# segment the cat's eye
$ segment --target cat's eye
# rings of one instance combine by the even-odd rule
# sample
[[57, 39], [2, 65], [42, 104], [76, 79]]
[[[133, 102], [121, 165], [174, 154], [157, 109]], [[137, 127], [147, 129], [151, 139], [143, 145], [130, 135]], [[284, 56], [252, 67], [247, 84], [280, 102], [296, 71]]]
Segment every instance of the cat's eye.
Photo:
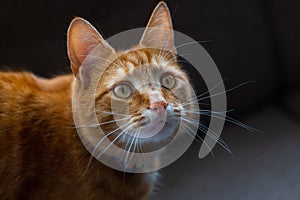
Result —
[[176, 81], [174, 76], [170, 74], [165, 74], [167, 75], [163, 75], [161, 79], [161, 82], [162, 86], [167, 87], [165, 88], [171, 89], [175, 87]]
[[125, 83], [121, 83], [119, 84], [115, 87], [114, 87], [113, 91], [116, 96], [120, 98], [125, 99], [129, 98], [132, 94], [133, 92], [132, 88], [129, 84]]

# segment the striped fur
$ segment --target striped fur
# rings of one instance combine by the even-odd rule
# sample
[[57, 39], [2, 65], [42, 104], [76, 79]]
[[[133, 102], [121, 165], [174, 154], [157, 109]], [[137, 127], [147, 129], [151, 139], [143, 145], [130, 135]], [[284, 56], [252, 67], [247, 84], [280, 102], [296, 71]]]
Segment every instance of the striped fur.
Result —
[[[166, 110], [175, 116], [179, 116], [181, 109], [178, 98], [190, 98], [190, 92], [185, 87], [189, 82], [187, 76], [180, 68], [176, 61], [176, 49], [174, 45], [171, 20], [166, 3], [160, 2], [153, 13], [141, 41], [136, 47], [122, 52], [116, 52], [87, 21], [77, 17], [72, 21], [68, 33], [68, 54], [73, 75], [59, 76], [53, 79], [44, 79], [27, 72], [0, 72], [0, 199], [67, 199], [140, 200], [145, 199], [151, 191], [156, 179], [157, 173], [128, 175], [110, 168], [94, 159], [85, 174], [90, 155], [83, 145], [77, 134], [72, 115], [71, 94], [80, 88], [72, 88], [74, 81], [88, 81], [91, 76], [91, 69], [81, 65], [94, 48], [101, 47], [97, 55], [110, 63], [99, 81], [95, 96], [95, 106], [98, 113], [97, 117], [100, 123], [112, 120], [112, 115], [100, 111], [111, 111], [110, 101], [116, 101], [120, 112], [129, 103], [131, 123], [136, 124], [128, 132], [133, 132], [137, 129], [143, 129], [146, 137], [150, 127], [156, 125], [152, 120], [157, 118], [152, 108], [159, 103], [166, 106]], [[115, 96], [112, 90], [123, 81], [128, 81], [133, 88], [133, 93], [129, 99], [122, 99]], [[161, 86], [161, 77], [165, 74], [170, 74], [176, 78], [176, 86], [172, 91]], [[153, 143], [167, 143], [175, 133], [171, 132], [168, 137], [158, 137], [154, 140], [143, 143], [145, 150], [150, 149]], [[117, 128], [117, 123], [108, 123], [101, 127], [107, 132]], [[151, 27], [161, 28], [167, 32], [149, 31]], [[119, 146], [124, 147], [126, 141], [122, 140]], [[95, 67], [102, 67], [98, 63], [94, 63]], [[180, 95], [174, 95], [174, 91]]]

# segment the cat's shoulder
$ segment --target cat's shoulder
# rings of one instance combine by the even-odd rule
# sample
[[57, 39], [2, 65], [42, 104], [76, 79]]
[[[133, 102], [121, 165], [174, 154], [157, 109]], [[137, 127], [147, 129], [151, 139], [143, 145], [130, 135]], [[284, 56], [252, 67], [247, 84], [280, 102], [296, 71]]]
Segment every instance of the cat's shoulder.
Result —
[[5, 71], [7, 72], [0, 72], [0, 89], [11, 90], [22, 90], [26, 89], [33, 90], [39, 90], [48, 92], [71, 88], [70, 87], [73, 79], [73, 75], [63, 75], [57, 76], [53, 78], [47, 79], [49, 78], [43, 78], [33, 74], [34, 73], [20, 71], [22, 72]]
[[0, 72], [0, 89], [3, 90], [15, 90], [27, 88], [32, 88], [32, 89], [36, 88], [37, 89], [38, 88], [33, 74], [28, 72], [18, 72], [10, 71], [6, 71], [4, 72]]
[[71, 87], [74, 76], [72, 75], [66, 74], [68, 75], [63, 75], [57, 76], [53, 78], [49, 79], [40, 77], [34, 76], [36, 83], [41, 90], [46, 91], [50, 91], [48, 92], [55, 91], [69, 90]]

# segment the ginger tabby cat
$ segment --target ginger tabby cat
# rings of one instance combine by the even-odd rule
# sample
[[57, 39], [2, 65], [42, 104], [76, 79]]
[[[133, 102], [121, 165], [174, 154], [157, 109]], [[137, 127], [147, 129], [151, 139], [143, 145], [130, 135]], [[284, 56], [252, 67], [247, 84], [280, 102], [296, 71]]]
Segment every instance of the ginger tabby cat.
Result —
[[[179, 113], [180, 107], [168, 89], [179, 89], [184, 96], [189, 97], [189, 93], [184, 91], [185, 84], [188, 80], [187, 76], [180, 68], [176, 61], [176, 52], [173, 35], [170, 31], [163, 37], [146, 29], [139, 45], [129, 50], [117, 52], [106, 42], [91, 24], [80, 18], [76, 18], [71, 22], [68, 32], [68, 53], [73, 74], [56, 77], [52, 79], [45, 79], [26, 72], [0, 72], [0, 199], [75, 199], [130, 200], [141, 200], [147, 198], [155, 183], [157, 172], [131, 174], [113, 169], [94, 159], [85, 174], [86, 168], [91, 156], [82, 143], [76, 131], [73, 118], [72, 111], [72, 95], [74, 82], [88, 78], [89, 69], [81, 65], [95, 46], [101, 46], [101, 56], [112, 61], [112, 65], [108, 67], [103, 76], [104, 80], [99, 83], [96, 100], [96, 107], [103, 110], [108, 110], [106, 102], [113, 98], [118, 99], [121, 103], [129, 101], [134, 111], [141, 112], [145, 110], [152, 115], [159, 116], [162, 109], [168, 109], [173, 113]], [[142, 94], [142, 91], [135, 90], [136, 83], [124, 83], [119, 81], [124, 75], [130, 73], [139, 67], [139, 63], [150, 64], [155, 63], [158, 67], [155, 73], [162, 74], [160, 80], [163, 87], [153, 93]], [[161, 1], [155, 9], [146, 27], [154, 27], [171, 30], [172, 26], [169, 11], [165, 3]], [[110, 117], [108, 112], [107, 116], [99, 115], [99, 122], [104, 122]], [[151, 71], [143, 79], [154, 76]], [[116, 128], [111, 125], [105, 128], [110, 129]], [[144, 119], [145, 115], [136, 121]], [[163, 66], [166, 62], [169, 66]], [[143, 81], [137, 79], [136, 82]], [[159, 51], [152, 48], [160, 49]]]

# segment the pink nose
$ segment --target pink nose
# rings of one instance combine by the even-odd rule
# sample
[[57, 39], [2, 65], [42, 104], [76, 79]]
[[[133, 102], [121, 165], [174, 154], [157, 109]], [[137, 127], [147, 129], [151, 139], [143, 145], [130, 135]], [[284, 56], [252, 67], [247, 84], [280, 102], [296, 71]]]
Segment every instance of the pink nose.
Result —
[[155, 102], [150, 105], [150, 109], [155, 112], [159, 115], [162, 115], [164, 112], [167, 106], [167, 103], [164, 101], [157, 101], [159, 102]]

